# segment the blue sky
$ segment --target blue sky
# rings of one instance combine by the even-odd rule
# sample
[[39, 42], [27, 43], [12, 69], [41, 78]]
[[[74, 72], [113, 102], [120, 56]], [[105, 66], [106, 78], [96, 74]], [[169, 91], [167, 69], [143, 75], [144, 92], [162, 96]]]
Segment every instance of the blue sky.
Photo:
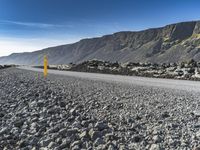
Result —
[[123, 0], [0, 0], [0, 56], [7, 55], [14, 52], [18, 52], [38, 50], [46, 47], [75, 42], [83, 38], [100, 36], [106, 34], [110, 34], [114, 32], [131, 30], [132, 31], [136, 31], [154, 27], [159, 27], [167, 24], [185, 21], [200, 20], [200, 0]]

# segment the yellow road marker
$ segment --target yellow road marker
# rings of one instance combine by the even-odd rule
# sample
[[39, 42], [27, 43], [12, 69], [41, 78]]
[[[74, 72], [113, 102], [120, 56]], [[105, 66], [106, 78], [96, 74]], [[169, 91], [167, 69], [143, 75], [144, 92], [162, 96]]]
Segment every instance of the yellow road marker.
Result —
[[44, 57], [44, 77], [47, 77], [48, 71], [48, 67], [47, 69], [48, 64], [48, 60], [46, 54]]

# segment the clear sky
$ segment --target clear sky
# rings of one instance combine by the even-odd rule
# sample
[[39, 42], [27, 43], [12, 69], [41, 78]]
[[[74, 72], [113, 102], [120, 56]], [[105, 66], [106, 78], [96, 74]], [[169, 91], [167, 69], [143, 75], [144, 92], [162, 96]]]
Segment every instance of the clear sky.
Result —
[[132, 31], [136, 31], [154, 27], [159, 27], [167, 24], [185, 21], [200, 20], [200, 0], [0, 0], [0, 56], [7, 55], [14, 52], [18, 52], [38, 50], [46, 47], [75, 42], [83, 38], [100, 36], [106, 34], [110, 34], [114, 32], [131, 30]]

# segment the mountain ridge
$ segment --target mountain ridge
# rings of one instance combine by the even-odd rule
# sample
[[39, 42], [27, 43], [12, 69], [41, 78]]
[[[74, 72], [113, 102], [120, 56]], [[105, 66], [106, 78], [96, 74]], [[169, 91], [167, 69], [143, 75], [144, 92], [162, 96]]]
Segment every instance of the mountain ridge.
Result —
[[37, 65], [42, 64], [43, 60], [43, 56], [46, 54], [48, 56], [50, 64], [66, 64], [71, 62], [76, 63], [82, 62], [86, 60], [95, 59], [99, 59], [108, 61], [112, 61], [126, 62], [130, 61], [135, 62], [148, 62], [165, 63], [185, 61], [189, 59], [194, 59], [198, 61], [200, 60], [200, 21], [191, 21], [189, 22], [184, 22], [176, 23], [157, 28], [152, 28], [139, 31], [122, 31], [100, 37], [90, 38], [83, 39], [77, 42], [69, 44], [62, 45], [51, 47], [36, 51], [32, 52], [14, 53], [8, 56], [0, 57], [0, 64], [16, 64], [33, 65]]

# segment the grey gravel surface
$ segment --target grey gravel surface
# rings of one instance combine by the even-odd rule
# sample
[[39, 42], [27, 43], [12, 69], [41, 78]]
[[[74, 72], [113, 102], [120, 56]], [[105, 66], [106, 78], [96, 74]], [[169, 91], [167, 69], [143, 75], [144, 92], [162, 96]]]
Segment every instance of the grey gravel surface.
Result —
[[119, 149], [128, 149], [143, 150], [148, 149], [152, 150], [173, 149], [187, 150], [200, 148], [200, 113], [198, 109], [199, 99], [200, 94], [196, 91], [187, 90], [157, 86], [144, 86], [137, 84], [124, 84], [121, 82], [114, 82], [80, 78], [61, 75], [49, 74], [48, 78], [44, 79], [42, 73], [14, 68], [8, 68], [10, 69], [0, 70], [0, 149], [9, 149], [13, 150], [18, 149], [26, 150], [43, 149], [50, 149], [54, 150], [67, 149], [77, 150], [82, 149], [99, 149], [97, 150], [106, 149], [112, 150]]

